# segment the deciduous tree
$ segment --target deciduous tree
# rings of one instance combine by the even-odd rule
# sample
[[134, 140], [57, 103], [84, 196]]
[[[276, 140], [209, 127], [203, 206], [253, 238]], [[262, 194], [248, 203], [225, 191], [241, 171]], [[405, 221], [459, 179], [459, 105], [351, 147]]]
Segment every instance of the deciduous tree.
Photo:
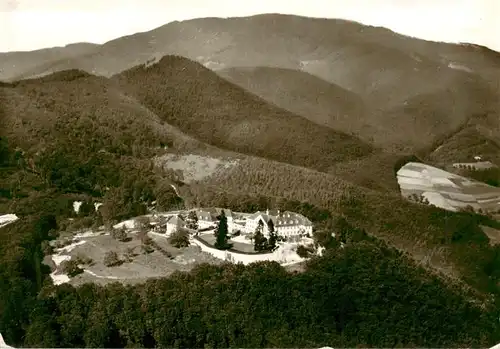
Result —
[[70, 259], [72, 260], [64, 261], [61, 266], [62, 271], [70, 277], [73, 277], [83, 272], [83, 271], [79, 266], [78, 261], [76, 260]]
[[186, 218], [186, 227], [190, 229], [197, 230], [198, 228], [198, 218], [195, 210], [190, 210]]
[[184, 229], [180, 228], [173, 232], [170, 236], [168, 240], [171, 245], [177, 248], [179, 248], [186, 247], [190, 245], [189, 238], [189, 233]]

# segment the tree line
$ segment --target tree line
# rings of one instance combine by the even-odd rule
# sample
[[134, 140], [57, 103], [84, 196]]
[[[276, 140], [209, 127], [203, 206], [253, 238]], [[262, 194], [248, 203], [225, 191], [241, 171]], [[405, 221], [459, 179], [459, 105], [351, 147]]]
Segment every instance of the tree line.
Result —
[[329, 346], [406, 347], [491, 346], [497, 339], [497, 323], [494, 312], [484, 311], [468, 302], [458, 290], [453, 290], [415, 266], [401, 254], [379, 243], [363, 240], [337, 249], [330, 249], [324, 257], [311, 259], [304, 274], [290, 274], [275, 262], [260, 262], [248, 266], [229, 264], [218, 266], [203, 264], [188, 273], [177, 272], [168, 278], [152, 280], [138, 286], [125, 286], [117, 283], [104, 286], [89, 284], [76, 288], [68, 285], [44, 288], [38, 298], [33, 300], [25, 313], [26, 321], [19, 334], [23, 340], [15, 343], [33, 347], [256, 347], [312, 347]]

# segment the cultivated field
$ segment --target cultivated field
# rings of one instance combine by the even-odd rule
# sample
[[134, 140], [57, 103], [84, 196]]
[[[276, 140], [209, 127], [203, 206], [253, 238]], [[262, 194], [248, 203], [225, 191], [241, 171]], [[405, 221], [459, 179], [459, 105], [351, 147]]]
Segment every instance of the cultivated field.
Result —
[[469, 206], [476, 210], [481, 210], [487, 212], [497, 213], [500, 208], [500, 188], [493, 187], [477, 181], [468, 179], [422, 163], [414, 163], [410, 162], [401, 168], [397, 174], [398, 182], [400, 186], [403, 197], [410, 197], [414, 195], [421, 196], [427, 199], [430, 204], [452, 211], [457, 211], [465, 208]]

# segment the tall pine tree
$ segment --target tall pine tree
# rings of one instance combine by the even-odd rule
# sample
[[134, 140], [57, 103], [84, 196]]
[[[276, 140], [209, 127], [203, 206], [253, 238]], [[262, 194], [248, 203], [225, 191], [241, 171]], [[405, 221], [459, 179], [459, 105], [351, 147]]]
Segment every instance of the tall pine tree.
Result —
[[263, 234], [263, 228], [264, 226], [262, 221], [259, 221], [257, 226], [253, 237], [254, 243], [254, 250], [258, 252], [262, 252], [266, 250], [268, 243], [267, 239]]
[[267, 249], [270, 251], [274, 251], [277, 247], [278, 237], [276, 232], [275, 229], [273, 221], [270, 219], [268, 222], [268, 230], [269, 236]]
[[227, 218], [224, 213], [223, 210], [220, 215], [217, 217], [219, 220], [217, 227], [216, 234], [216, 241], [214, 246], [218, 249], [225, 249], [229, 248], [229, 246], [227, 242], [228, 240], [228, 229]]

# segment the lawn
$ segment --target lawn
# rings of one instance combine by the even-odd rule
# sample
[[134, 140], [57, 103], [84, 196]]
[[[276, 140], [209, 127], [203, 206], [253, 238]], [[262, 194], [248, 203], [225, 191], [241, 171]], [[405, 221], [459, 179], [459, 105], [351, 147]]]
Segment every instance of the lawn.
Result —
[[[248, 253], [254, 253], [254, 247], [250, 242], [246, 243], [241, 242], [240, 243], [241, 239], [237, 239], [240, 241], [235, 241], [231, 239], [229, 239], [229, 243], [232, 244], [232, 249], [238, 251]], [[209, 245], [214, 246], [216, 238], [213, 233], [209, 233], [207, 234], [200, 234], [198, 237], [200, 238], [209, 244]]]
[[[133, 234], [128, 234], [132, 239], [126, 242], [121, 242], [114, 239], [109, 235], [94, 236], [81, 239], [84, 243], [65, 253], [75, 258], [79, 256], [85, 256], [90, 258], [94, 261], [93, 265], [84, 267], [85, 272], [71, 279], [70, 283], [74, 285], [80, 285], [87, 282], [94, 282], [102, 284], [119, 281], [125, 283], [132, 283], [143, 282], [147, 279], [167, 276], [176, 271], [190, 271], [196, 264], [207, 263], [219, 264], [221, 261], [203, 252], [196, 246], [178, 249], [170, 245], [165, 237], [149, 234], [161, 249], [171, 254], [172, 258], [166, 256], [158, 250], [145, 255], [141, 250], [141, 241]], [[127, 249], [134, 249], [135, 254], [131, 262], [126, 262], [113, 267], [107, 267], [103, 264], [104, 256], [108, 251], [115, 251], [122, 260]]]

